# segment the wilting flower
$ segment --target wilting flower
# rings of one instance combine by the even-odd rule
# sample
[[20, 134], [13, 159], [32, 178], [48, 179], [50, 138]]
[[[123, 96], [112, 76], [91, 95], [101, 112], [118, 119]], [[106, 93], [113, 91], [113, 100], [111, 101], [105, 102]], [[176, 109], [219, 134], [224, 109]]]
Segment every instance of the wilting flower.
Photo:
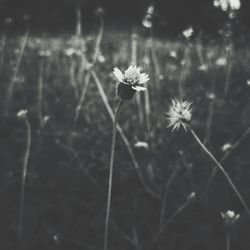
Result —
[[167, 112], [169, 123], [168, 127], [173, 127], [172, 130], [178, 130], [181, 125], [185, 130], [186, 131], [192, 116], [191, 112], [192, 110], [190, 106], [191, 106], [191, 102], [186, 101], [184, 102], [176, 100], [172, 100], [172, 106], [171, 104], [168, 114]]
[[137, 91], [144, 91], [147, 89], [141, 85], [145, 84], [149, 79], [148, 75], [144, 73], [140, 73], [140, 69], [135, 66], [131, 66], [125, 71], [124, 75], [118, 68], [114, 68], [113, 73], [116, 77], [120, 83], [118, 87], [118, 94], [122, 99], [126, 100], [130, 100], [133, 96], [136, 90]]
[[239, 214], [235, 214], [235, 212], [233, 211], [227, 210], [229, 211], [223, 212], [225, 213], [221, 212], [222, 219], [223, 217], [225, 224], [225, 225], [230, 227], [231, 226], [240, 218], [240, 215]]

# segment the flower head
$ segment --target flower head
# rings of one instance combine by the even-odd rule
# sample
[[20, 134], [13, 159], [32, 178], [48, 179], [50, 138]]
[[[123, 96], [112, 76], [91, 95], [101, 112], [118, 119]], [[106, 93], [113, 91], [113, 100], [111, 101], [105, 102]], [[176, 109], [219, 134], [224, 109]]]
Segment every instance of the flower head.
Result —
[[240, 217], [240, 215], [239, 214], [235, 214], [235, 212], [230, 210], [227, 211], [223, 213], [222, 211], [221, 214], [221, 215], [225, 222], [225, 225], [230, 226], [232, 226]]
[[213, 3], [215, 7], [219, 7], [223, 10], [221, 11], [226, 11], [230, 10], [232, 11], [239, 10], [241, 6], [241, 4], [240, 0], [214, 0], [214, 2]]
[[114, 68], [113, 72], [116, 77], [120, 83], [118, 87], [118, 95], [123, 99], [127, 100], [131, 99], [135, 91], [144, 91], [147, 89], [141, 85], [145, 84], [149, 79], [148, 75], [144, 73], [140, 73], [140, 69], [135, 66], [131, 66], [125, 71], [124, 75], [118, 68]]
[[187, 39], [191, 37], [194, 31], [192, 27], [190, 27], [186, 29], [182, 32], [183, 34]]
[[191, 104], [190, 102], [186, 101], [184, 102], [176, 100], [172, 100], [172, 106], [171, 104], [168, 114], [167, 112], [169, 123], [168, 127], [173, 127], [172, 130], [178, 130], [180, 126], [183, 126], [184, 129], [187, 130], [187, 127], [191, 119], [192, 114], [191, 113], [192, 109], [190, 108]]

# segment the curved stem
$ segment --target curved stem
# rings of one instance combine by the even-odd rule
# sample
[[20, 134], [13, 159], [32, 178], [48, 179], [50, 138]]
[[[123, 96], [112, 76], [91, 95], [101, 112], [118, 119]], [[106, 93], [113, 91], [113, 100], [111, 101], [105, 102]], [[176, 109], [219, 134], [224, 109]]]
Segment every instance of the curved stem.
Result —
[[113, 122], [113, 128], [112, 139], [111, 152], [109, 168], [109, 185], [108, 190], [107, 207], [105, 223], [104, 245], [104, 250], [107, 250], [108, 238], [109, 223], [110, 211], [111, 202], [112, 190], [113, 169], [114, 165], [115, 147], [115, 146], [117, 130], [116, 125], [117, 127], [117, 122], [119, 114], [121, 110], [122, 106], [124, 102], [125, 101], [121, 100], [120, 101], [117, 108]]
[[241, 202], [242, 204], [249, 216], [250, 218], [250, 211], [245, 201], [241, 195], [231, 179], [228, 174], [223, 167], [216, 159], [212, 154], [205, 146], [200, 140], [194, 131], [189, 127], [189, 132], [190, 130], [191, 134], [195, 140], [203, 150], [211, 159], [216, 165], [219, 170], [220, 168], [220, 170], [226, 178], [232, 188]]
[[27, 141], [26, 145], [26, 149], [23, 161], [22, 181], [21, 187], [21, 191], [20, 208], [19, 227], [19, 233], [20, 241], [22, 241], [23, 235], [23, 221], [24, 205], [25, 187], [26, 181], [27, 171], [29, 156], [30, 152], [31, 138], [31, 129], [30, 124], [27, 117], [26, 119], [25, 117], [26, 135], [26, 141]]

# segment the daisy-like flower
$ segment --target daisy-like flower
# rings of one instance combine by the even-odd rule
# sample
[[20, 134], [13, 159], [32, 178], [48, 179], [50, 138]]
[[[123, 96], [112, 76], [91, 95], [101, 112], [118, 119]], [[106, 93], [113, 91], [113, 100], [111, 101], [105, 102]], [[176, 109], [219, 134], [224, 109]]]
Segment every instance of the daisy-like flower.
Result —
[[184, 102], [176, 100], [172, 100], [172, 104], [171, 105], [168, 114], [167, 112], [169, 123], [168, 127], [172, 127], [172, 130], [178, 130], [180, 127], [181, 125], [187, 132], [187, 128], [192, 116], [191, 112], [192, 110], [190, 106], [191, 106], [191, 102], [186, 101]]
[[225, 222], [225, 225], [230, 226], [232, 226], [240, 217], [240, 215], [239, 214], [235, 214], [235, 212], [230, 210], [227, 211], [223, 213], [222, 211], [221, 214], [221, 215]]
[[135, 66], [131, 66], [125, 71], [124, 75], [118, 68], [114, 68], [113, 72], [116, 77], [120, 83], [118, 87], [118, 94], [120, 98], [126, 100], [130, 100], [133, 96], [136, 90], [137, 91], [144, 91], [147, 89], [141, 85], [145, 84], [149, 79], [148, 75], [144, 73], [140, 73], [140, 69]]

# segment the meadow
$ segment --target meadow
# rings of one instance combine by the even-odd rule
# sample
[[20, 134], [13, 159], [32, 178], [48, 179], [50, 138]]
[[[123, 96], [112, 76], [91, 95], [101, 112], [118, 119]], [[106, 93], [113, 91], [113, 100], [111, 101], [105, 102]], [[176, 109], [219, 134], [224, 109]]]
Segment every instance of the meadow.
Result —
[[[131, 101], [126, 102], [120, 115], [115, 157], [109, 240], [109, 249], [120, 250], [134, 249], [139, 250], [150, 249], [197, 250], [226, 249], [226, 234], [221, 212], [233, 209], [240, 217], [232, 231], [231, 238], [232, 249], [242, 250], [250, 249], [250, 218], [220, 171], [211, 177], [214, 165], [185, 130], [172, 131], [165, 117], [172, 99], [178, 98], [182, 87], [185, 100], [192, 102], [192, 126], [204, 143], [219, 161], [226, 155], [223, 165], [250, 207], [249, 135], [250, 131], [250, 50], [247, 42], [227, 43], [222, 39], [201, 39], [198, 35], [188, 39], [181, 36], [177, 39], [153, 38], [140, 32], [103, 31], [101, 27], [98, 34], [89, 34], [81, 37], [61, 36], [40, 36], [29, 33], [18, 35], [2, 34], [0, 60], [1, 85], [0, 92], [1, 97], [0, 152], [1, 165], [0, 172], [0, 245], [2, 250], [15, 249], [20, 245], [20, 197], [25, 156], [28, 156], [24, 201], [23, 206], [22, 249], [102, 249], [105, 218], [113, 115], [119, 100], [116, 93], [117, 82], [112, 72], [115, 66], [124, 71], [131, 63], [140, 66], [150, 77], [146, 92], [137, 94]], [[21, 110], [27, 110], [27, 117], [23, 119], [16, 115]], [[26, 148], [29, 136], [31, 144]], [[30, 136], [27, 122], [30, 126]]]

